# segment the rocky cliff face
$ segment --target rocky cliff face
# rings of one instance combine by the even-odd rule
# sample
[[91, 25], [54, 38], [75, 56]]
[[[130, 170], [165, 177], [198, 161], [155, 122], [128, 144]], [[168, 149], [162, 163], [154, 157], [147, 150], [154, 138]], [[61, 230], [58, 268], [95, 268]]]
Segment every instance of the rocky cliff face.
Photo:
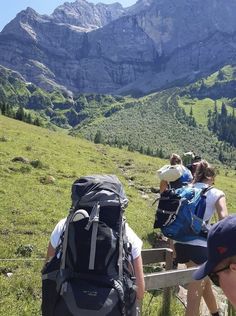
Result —
[[236, 62], [236, 20], [234, 14], [236, 7], [236, 0], [140, 0], [132, 7], [124, 9], [119, 4], [109, 5], [99, 4], [95, 6], [83, 0], [78, 0], [73, 3], [67, 3], [57, 8], [51, 16], [41, 16], [30, 8], [19, 13], [17, 17], [6, 26], [0, 34], [0, 64], [17, 71], [21, 73], [27, 81], [31, 81], [45, 88], [50, 90], [52, 86], [64, 87], [69, 91], [76, 92], [119, 93], [146, 93], [171, 86], [190, 82], [217, 69], [226, 64]]
[[55, 9], [52, 16], [55, 22], [60, 23], [70, 24], [76, 26], [84, 28], [89, 31], [102, 27], [107, 24], [118, 18], [124, 14], [125, 14], [125, 9], [118, 3], [108, 5], [101, 3], [95, 5], [86, 1], [82, 0], [77, 0], [72, 3], [67, 2]]

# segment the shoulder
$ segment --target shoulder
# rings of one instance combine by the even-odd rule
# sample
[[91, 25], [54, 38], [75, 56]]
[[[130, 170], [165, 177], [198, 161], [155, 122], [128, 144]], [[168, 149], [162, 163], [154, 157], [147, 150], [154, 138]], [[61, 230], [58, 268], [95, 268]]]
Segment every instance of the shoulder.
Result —
[[[222, 197], [220, 196], [225, 196], [225, 193], [223, 191], [216, 188], [212, 186], [206, 193], [207, 196], [217, 196]], [[201, 189], [207, 188], [208, 186], [207, 184], [200, 182], [198, 182], [194, 184], [194, 187]]]
[[135, 259], [137, 257], [141, 254], [141, 251], [143, 243], [142, 241], [132, 229], [126, 222], [126, 233], [128, 241], [131, 243], [132, 247], [133, 258]]
[[225, 196], [225, 193], [223, 191], [213, 187], [213, 188], [210, 189], [207, 193], [207, 198], [208, 196], [216, 199], [217, 200], [220, 198]]
[[66, 220], [66, 218], [64, 218], [60, 220], [56, 225], [54, 229], [55, 230], [62, 231], [64, 227]]
[[52, 247], [55, 248], [57, 247], [60, 241], [60, 237], [63, 231], [65, 226], [66, 218], [64, 218], [60, 220], [56, 225], [53, 231], [52, 232], [50, 240]]
[[134, 243], [132, 242], [136, 243], [137, 243], [137, 242], [142, 244], [142, 241], [141, 240], [129, 225], [126, 222], [126, 234], [129, 241], [129, 242]]

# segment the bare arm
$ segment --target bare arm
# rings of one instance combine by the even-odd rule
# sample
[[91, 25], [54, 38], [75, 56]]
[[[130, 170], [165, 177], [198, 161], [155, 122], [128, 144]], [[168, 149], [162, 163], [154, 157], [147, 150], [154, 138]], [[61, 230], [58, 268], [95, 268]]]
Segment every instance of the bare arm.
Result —
[[160, 183], [160, 193], [164, 192], [168, 187], [168, 182], [164, 180], [161, 180]]
[[142, 259], [141, 255], [134, 259], [134, 269], [136, 278], [137, 292], [137, 298], [138, 300], [142, 300], [144, 295], [145, 287], [144, 279], [143, 268]]
[[46, 256], [46, 261], [50, 260], [55, 254], [55, 250], [51, 244], [51, 242], [49, 242]]
[[226, 200], [225, 196], [220, 197], [218, 200], [217, 200], [215, 205], [216, 207], [217, 212], [219, 220], [223, 219], [224, 218], [228, 215], [227, 205], [226, 204]]

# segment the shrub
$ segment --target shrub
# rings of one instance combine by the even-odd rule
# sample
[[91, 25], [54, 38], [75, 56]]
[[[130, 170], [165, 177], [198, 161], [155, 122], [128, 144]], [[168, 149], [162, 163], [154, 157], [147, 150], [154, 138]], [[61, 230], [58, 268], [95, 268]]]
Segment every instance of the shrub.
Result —
[[20, 167], [19, 172], [24, 173], [30, 173], [31, 171], [31, 167], [28, 165]]
[[43, 168], [43, 164], [40, 160], [36, 159], [38, 160], [33, 160], [30, 162], [30, 166], [31, 165], [35, 168]]
[[25, 245], [21, 245], [17, 248], [16, 253], [17, 255], [25, 257], [31, 257], [33, 250], [33, 246], [29, 244]]

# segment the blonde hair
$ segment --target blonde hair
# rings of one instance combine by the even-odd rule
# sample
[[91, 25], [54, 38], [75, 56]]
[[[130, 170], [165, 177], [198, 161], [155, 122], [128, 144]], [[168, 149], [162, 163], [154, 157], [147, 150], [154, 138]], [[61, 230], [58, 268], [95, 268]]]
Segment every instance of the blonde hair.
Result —
[[194, 179], [193, 183], [200, 182], [204, 182], [205, 180], [209, 180], [215, 178], [216, 174], [216, 173], [213, 167], [205, 160], [201, 160], [201, 161], [197, 163], [196, 170], [194, 174]]
[[173, 165], [182, 164], [182, 160], [180, 156], [177, 154], [173, 153], [170, 158], [170, 165]]

